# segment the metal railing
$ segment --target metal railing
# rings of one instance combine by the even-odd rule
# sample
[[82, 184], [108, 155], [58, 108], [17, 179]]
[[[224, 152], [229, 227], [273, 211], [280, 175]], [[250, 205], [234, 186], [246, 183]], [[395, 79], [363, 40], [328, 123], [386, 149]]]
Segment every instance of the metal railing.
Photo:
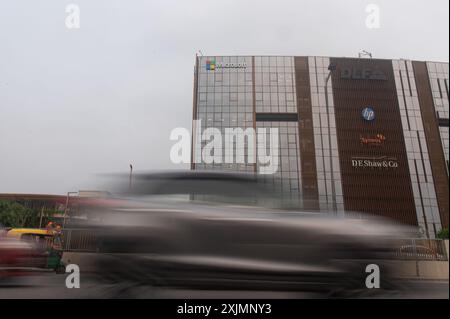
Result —
[[[413, 260], [428, 260], [447, 261], [448, 257], [444, 240], [434, 239], [403, 239], [395, 243], [395, 248], [393, 256], [394, 259]], [[100, 247], [100, 242], [96, 234], [95, 230], [89, 229], [65, 229], [63, 232], [63, 251], [82, 252], [98, 252]]]
[[395, 252], [396, 257], [399, 259], [414, 260], [428, 260], [447, 261], [448, 257], [444, 240], [436, 239], [405, 239], [400, 241], [398, 247]]
[[87, 229], [65, 229], [63, 232], [63, 251], [84, 252], [97, 252], [99, 247], [98, 239], [93, 230]]

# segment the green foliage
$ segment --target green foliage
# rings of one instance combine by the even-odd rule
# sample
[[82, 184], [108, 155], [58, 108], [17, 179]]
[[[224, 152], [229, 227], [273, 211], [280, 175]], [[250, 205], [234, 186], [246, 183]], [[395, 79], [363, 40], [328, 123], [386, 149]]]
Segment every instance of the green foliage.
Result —
[[30, 214], [25, 207], [17, 203], [9, 201], [0, 201], [0, 224], [6, 227], [22, 227], [25, 225], [26, 221]]
[[442, 239], [449, 239], [449, 230], [448, 228], [444, 228], [440, 230], [437, 235], [437, 238]]
[[[31, 209], [24, 206], [16, 202], [12, 201], [0, 201], [0, 225], [4, 227], [21, 228], [19, 227], [35, 228], [39, 227], [40, 215], [40, 211], [37, 209]], [[47, 217], [52, 215], [56, 212], [50, 212], [46, 211], [43, 216]]]

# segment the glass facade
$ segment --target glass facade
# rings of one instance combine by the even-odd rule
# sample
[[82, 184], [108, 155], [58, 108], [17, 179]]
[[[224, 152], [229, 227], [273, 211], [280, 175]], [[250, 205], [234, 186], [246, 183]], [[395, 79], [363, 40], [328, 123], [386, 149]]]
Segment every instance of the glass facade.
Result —
[[[238, 56], [199, 57], [197, 69], [197, 102], [196, 119], [202, 121], [202, 130], [209, 127], [218, 128], [225, 139], [226, 135], [225, 128], [254, 128], [256, 133], [258, 129], [265, 129], [268, 133], [270, 128], [278, 128], [278, 166], [274, 174], [260, 175], [265, 181], [274, 182], [281, 190], [298, 197], [300, 190], [300, 173], [298, 131], [298, 121], [287, 120], [267, 119], [263, 121], [256, 120], [256, 114], [297, 114], [297, 104], [295, 92], [295, 74], [293, 57], [278, 57], [258, 56], [254, 57]], [[249, 172], [259, 172], [262, 165], [248, 163], [249, 155], [254, 155], [257, 163], [257, 140], [249, 150], [248, 140], [245, 139], [244, 149], [245, 155], [245, 163], [237, 163], [236, 153], [233, 157], [233, 163], [195, 163], [195, 169]], [[194, 151], [198, 155], [209, 141], [201, 141]], [[225, 143], [222, 143], [222, 154], [225, 154]], [[266, 154], [270, 154], [268, 148]], [[267, 138], [267, 148], [269, 143]]]
[[262, 57], [255, 57], [255, 92], [256, 112], [261, 113], [296, 113], [297, 111], [295, 92], [295, 74], [293, 57], [272, 57], [264, 56]]
[[434, 103], [435, 109], [438, 119], [443, 120], [447, 120], [447, 125], [440, 125], [439, 129], [445, 158], [447, 165], [447, 170], [449, 163], [449, 129], [448, 125], [449, 115], [449, 98], [448, 94], [449, 84], [449, 65], [445, 63], [427, 62], [427, 66]]
[[[324, 210], [340, 211], [344, 211], [344, 201], [343, 197], [338, 146], [336, 134], [336, 124], [334, 108], [332, 80], [326, 81], [329, 72], [328, 67], [331, 59], [323, 57], [309, 57], [309, 69], [311, 84], [312, 115], [314, 132], [314, 140], [316, 159], [317, 175], [319, 199], [320, 208]], [[325, 84], [327, 84], [328, 106], [325, 94]]]
[[[298, 137], [298, 122], [285, 122], [265, 121], [256, 123], [257, 128], [277, 128], [279, 132], [279, 143], [278, 141], [279, 149], [278, 160], [279, 166], [277, 172], [274, 174], [262, 175], [263, 179], [269, 182], [274, 182], [280, 189], [280, 191], [288, 193], [294, 197], [298, 197], [300, 190], [300, 163]], [[276, 180], [281, 181], [277, 184]], [[269, 153], [267, 149], [267, 154]]]
[[[198, 74], [197, 111], [197, 120], [201, 120], [202, 130], [209, 128], [218, 128], [224, 138], [226, 134], [225, 129], [230, 128], [234, 129], [239, 128], [245, 129], [254, 127], [253, 122], [253, 90], [252, 57], [199, 57]], [[248, 141], [245, 139], [245, 163], [237, 163], [236, 154], [236, 148], [234, 152], [232, 163], [215, 163], [207, 164], [202, 162], [195, 165], [196, 169], [215, 170], [223, 170], [247, 172], [254, 172], [255, 168], [255, 164], [249, 163], [248, 158], [249, 152], [255, 152], [255, 148], [248, 150]], [[209, 141], [202, 141], [194, 152], [199, 153]], [[222, 154], [225, 155], [225, 138], [222, 142]], [[214, 70], [208, 69], [207, 65], [211, 64], [215, 65]], [[228, 65], [242, 67], [219, 67]]]

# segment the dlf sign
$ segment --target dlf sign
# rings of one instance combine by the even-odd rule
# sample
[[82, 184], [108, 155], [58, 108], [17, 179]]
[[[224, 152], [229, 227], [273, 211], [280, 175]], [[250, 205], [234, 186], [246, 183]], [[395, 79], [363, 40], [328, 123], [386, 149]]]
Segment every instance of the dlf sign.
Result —
[[341, 69], [341, 79], [365, 80], [387, 80], [387, 79], [385, 75], [382, 71], [377, 69], [363, 68], [362, 69], [356, 68], [345, 67]]

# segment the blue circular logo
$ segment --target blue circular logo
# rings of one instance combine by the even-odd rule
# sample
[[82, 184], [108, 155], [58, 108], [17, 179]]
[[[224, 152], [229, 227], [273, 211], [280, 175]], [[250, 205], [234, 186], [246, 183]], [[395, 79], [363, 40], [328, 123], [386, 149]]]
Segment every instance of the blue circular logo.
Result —
[[375, 113], [372, 107], [367, 107], [363, 109], [361, 113], [363, 118], [367, 121], [373, 121], [375, 118]]

